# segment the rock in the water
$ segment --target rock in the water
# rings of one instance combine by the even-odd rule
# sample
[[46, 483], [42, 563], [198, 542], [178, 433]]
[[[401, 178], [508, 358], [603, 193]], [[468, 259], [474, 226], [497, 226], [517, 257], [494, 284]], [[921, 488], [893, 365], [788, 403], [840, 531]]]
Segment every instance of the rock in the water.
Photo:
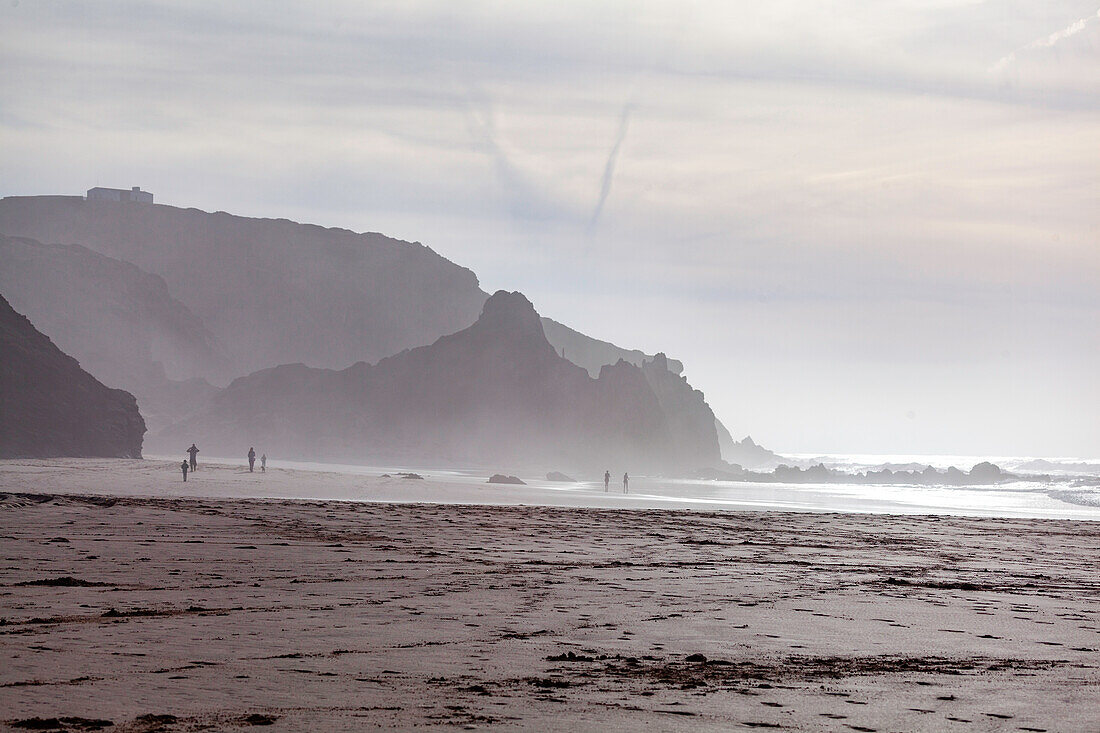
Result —
[[494, 474], [488, 479], [488, 483], [527, 485], [524, 481], [515, 476], [500, 474]]
[[559, 482], [571, 482], [575, 484], [576, 480], [563, 473], [554, 471], [547, 473], [546, 478], [548, 481]]
[[998, 466], [989, 462], [981, 462], [973, 466], [969, 474], [970, 483], [991, 484], [999, 482], [1002, 478], [1002, 471]]
[[146, 427], [131, 393], [106, 387], [82, 369], [77, 361], [64, 353], [0, 296], [0, 457], [103, 457], [140, 458]]

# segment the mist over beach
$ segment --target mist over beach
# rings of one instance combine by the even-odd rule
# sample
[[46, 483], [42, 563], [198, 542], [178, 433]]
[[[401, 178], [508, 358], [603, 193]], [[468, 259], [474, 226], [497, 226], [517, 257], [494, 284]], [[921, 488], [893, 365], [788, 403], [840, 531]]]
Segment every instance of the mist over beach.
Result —
[[1095, 577], [1100, 499], [1100, 10], [1086, 2], [778, 3], [544, 3], [156, 2], [44, 0], [0, 7], [0, 629], [0, 731], [175, 733], [198, 730], [616, 730], [1095, 731], [1100, 729], [1100, 582]]

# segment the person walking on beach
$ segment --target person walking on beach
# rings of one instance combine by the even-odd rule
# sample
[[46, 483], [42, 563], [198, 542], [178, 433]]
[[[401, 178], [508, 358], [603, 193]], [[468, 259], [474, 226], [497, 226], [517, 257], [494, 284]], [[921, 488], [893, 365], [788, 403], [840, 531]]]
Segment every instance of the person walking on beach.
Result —
[[247, 455], [249, 466], [249, 471], [254, 473], [254, 466], [256, 458], [254, 447], [250, 447]]
[[183, 481], [186, 482], [187, 480], [187, 476], [189, 468], [189, 464], [186, 459], [181, 462], [181, 468], [183, 476]]
[[197, 470], [197, 453], [200, 452], [194, 443], [185, 451], [190, 455], [189, 464], [190, 470], [193, 471]]
[[624, 473], [622, 481], [623, 485], [623, 492], [624, 494], [628, 493], [628, 486], [629, 478], [627, 473]]
[[604, 474], [605, 494], [609, 490], [610, 474], [608, 469]]
[[260, 459], [261, 465], [261, 472], [266, 473], [266, 464], [267, 458], [266, 453], [262, 454]]

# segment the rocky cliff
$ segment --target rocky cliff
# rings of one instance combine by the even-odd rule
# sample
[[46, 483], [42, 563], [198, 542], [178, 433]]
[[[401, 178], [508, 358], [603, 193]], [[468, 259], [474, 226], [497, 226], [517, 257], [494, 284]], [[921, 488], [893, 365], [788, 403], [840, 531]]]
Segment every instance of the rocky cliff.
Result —
[[[79, 245], [112, 259], [138, 266], [143, 274], [163, 278], [165, 295], [185, 307], [217, 345], [221, 361], [197, 361], [198, 349], [171, 349], [169, 355], [154, 355], [164, 363], [169, 379], [202, 377], [217, 384], [274, 364], [300, 362], [319, 367], [341, 368], [361, 360], [371, 361], [428, 343], [473, 323], [487, 297], [472, 272], [449, 261], [421, 244], [282, 220], [258, 219], [158, 205], [87, 201], [79, 197], [37, 196], [0, 198], [0, 233], [51, 244]], [[544, 333], [557, 352], [597, 376], [601, 367], [622, 360], [639, 366], [651, 356], [595, 339], [548, 318], [543, 318]], [[71, 333], [91, 333], [76, 307], [52, 313], [27, 299], [26, 305], [51, 321], [45, 331], [61, 342]], [[33, 292], [47, 270], [24, 267], [18, 274], [12, 267], [4, 284]], [[84, 344], [74, 345], [83, 363], [99, 376], [100, 354]], [[146, 307], [143, 302], [118, 303], [125, 288], [111, 305], [124, 312]], [[67, 280], [92, 295], [101, 282], [91, 277], [87, 286], [66, 274]], [[146, 349], [145, 338], [134, 344], [120, 344], [126, 350]], [[122, 377], [117, 383], [141, 391], [141, 384]], [[49, 255], [59, 259], [68, 249], [54, 248]], [[683, 365], [669, 359], [669, 368], [678, 374]], [[23, 299], [24, 292], [10, 291], [14, 301]], [[114, 372], [102, 370], [103, 378], [114, 379]], [[70, 318], [56, 334], [52, 328]]]
[[115, 457], [140, 458], [145, 427], [134, 397], [125, 391], [108, 388], [82, 369], [76, 360], [65, 354], [0, 296], [0, 457]]
[[30, 239], [0, 235], [0, 287], [16, 310], [24, 314], [64, 352], [76, 358], [85, 370], [108, 386], [123, 388], [134, 394], [151, 429], [157, 429], [193, 413], [216, 389], [202, 378], [227, 381], [234, 376], [218, 340], [192, 311], [169, 294], [164, 280], [129, 263], [102, 255], [79, 245], [45, 245]]
[[[639, 350], [626, 349], [611, 343], [588, 336], [547, 317], [542, 317], [542, 324], [546, 338], [554, 347], [557, 352], [573, 363], [584, 368], [593, 376], [597, 376], [603, 366], [614, 364], [620, 360], [641, 367], [645, 361], [656, 358]], [[676, 360], [665, 357], [665, 363], [669, 371], [679, 375], [683, 370], [683, 364]]]
[[375, 360], [431, 341], [473, 323], [485, 298], [473, 273], [441, 257], [427, 247], [372, 233], [362, 234], [281, 220], [258, 219], [159, 205], [88, 201], [73, 196], [11, 197], [0, 200], [0, 232], [53, 244], [78, 244], [163, 278], [170, 295], [193, 312], [221, 344], [236, 376], [279, 363], [302, 361], [318, 366], [345, 366], [360, 360]]
[[718, 463], [719, 455], [713, 415], [699, 394], [657, 360], [641, 368], [622, 361], [604, 367], [597, 379], [561, 356], [546, 339], [539, 315], [523, 295], [501, 291], [489, 298], [475, 324], [427, 346], [405, 351], [374, 364], [359, 363], [340, 371], [310, 368], [300, 364], [267, 369], [235, 381], [214, 399], [212, 409], [168, 430], [157, 438], [172, 444], [198, 436], [217, 453], [243, 453], [249, 445], [286, 457], [365, 462], [437, 462], [470, 466], [575, 468], [673, 472]]

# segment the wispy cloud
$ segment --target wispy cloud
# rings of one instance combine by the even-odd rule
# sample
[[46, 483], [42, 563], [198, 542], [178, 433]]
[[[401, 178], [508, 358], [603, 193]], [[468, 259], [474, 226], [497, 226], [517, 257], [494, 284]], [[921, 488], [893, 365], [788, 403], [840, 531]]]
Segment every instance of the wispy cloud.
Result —
[[1085, 29], [1089, 23], [1100, 17], [1100, 9], [1094, 15], [1084, 17], [1072, 23], [1063, 29], [1037, 39], [1015, 50], [997, 61], [990, 69], [991, 74], [1001, 72], [1016, 62], [1018, 55], [1024, 52], [1051, 47], [1063, 40], [1079, 33]]
[[622, 146], [627, 136], [633, 103], [628, 101], [622, 109], [616, 135], [615, 141], [608, 155], [602, 175], [599, 196], [588, 226], [588, 231], [590, 235], [594, 232], [601, 216], [605, 204], [610, 194], [614, 178], [615, 170]]

